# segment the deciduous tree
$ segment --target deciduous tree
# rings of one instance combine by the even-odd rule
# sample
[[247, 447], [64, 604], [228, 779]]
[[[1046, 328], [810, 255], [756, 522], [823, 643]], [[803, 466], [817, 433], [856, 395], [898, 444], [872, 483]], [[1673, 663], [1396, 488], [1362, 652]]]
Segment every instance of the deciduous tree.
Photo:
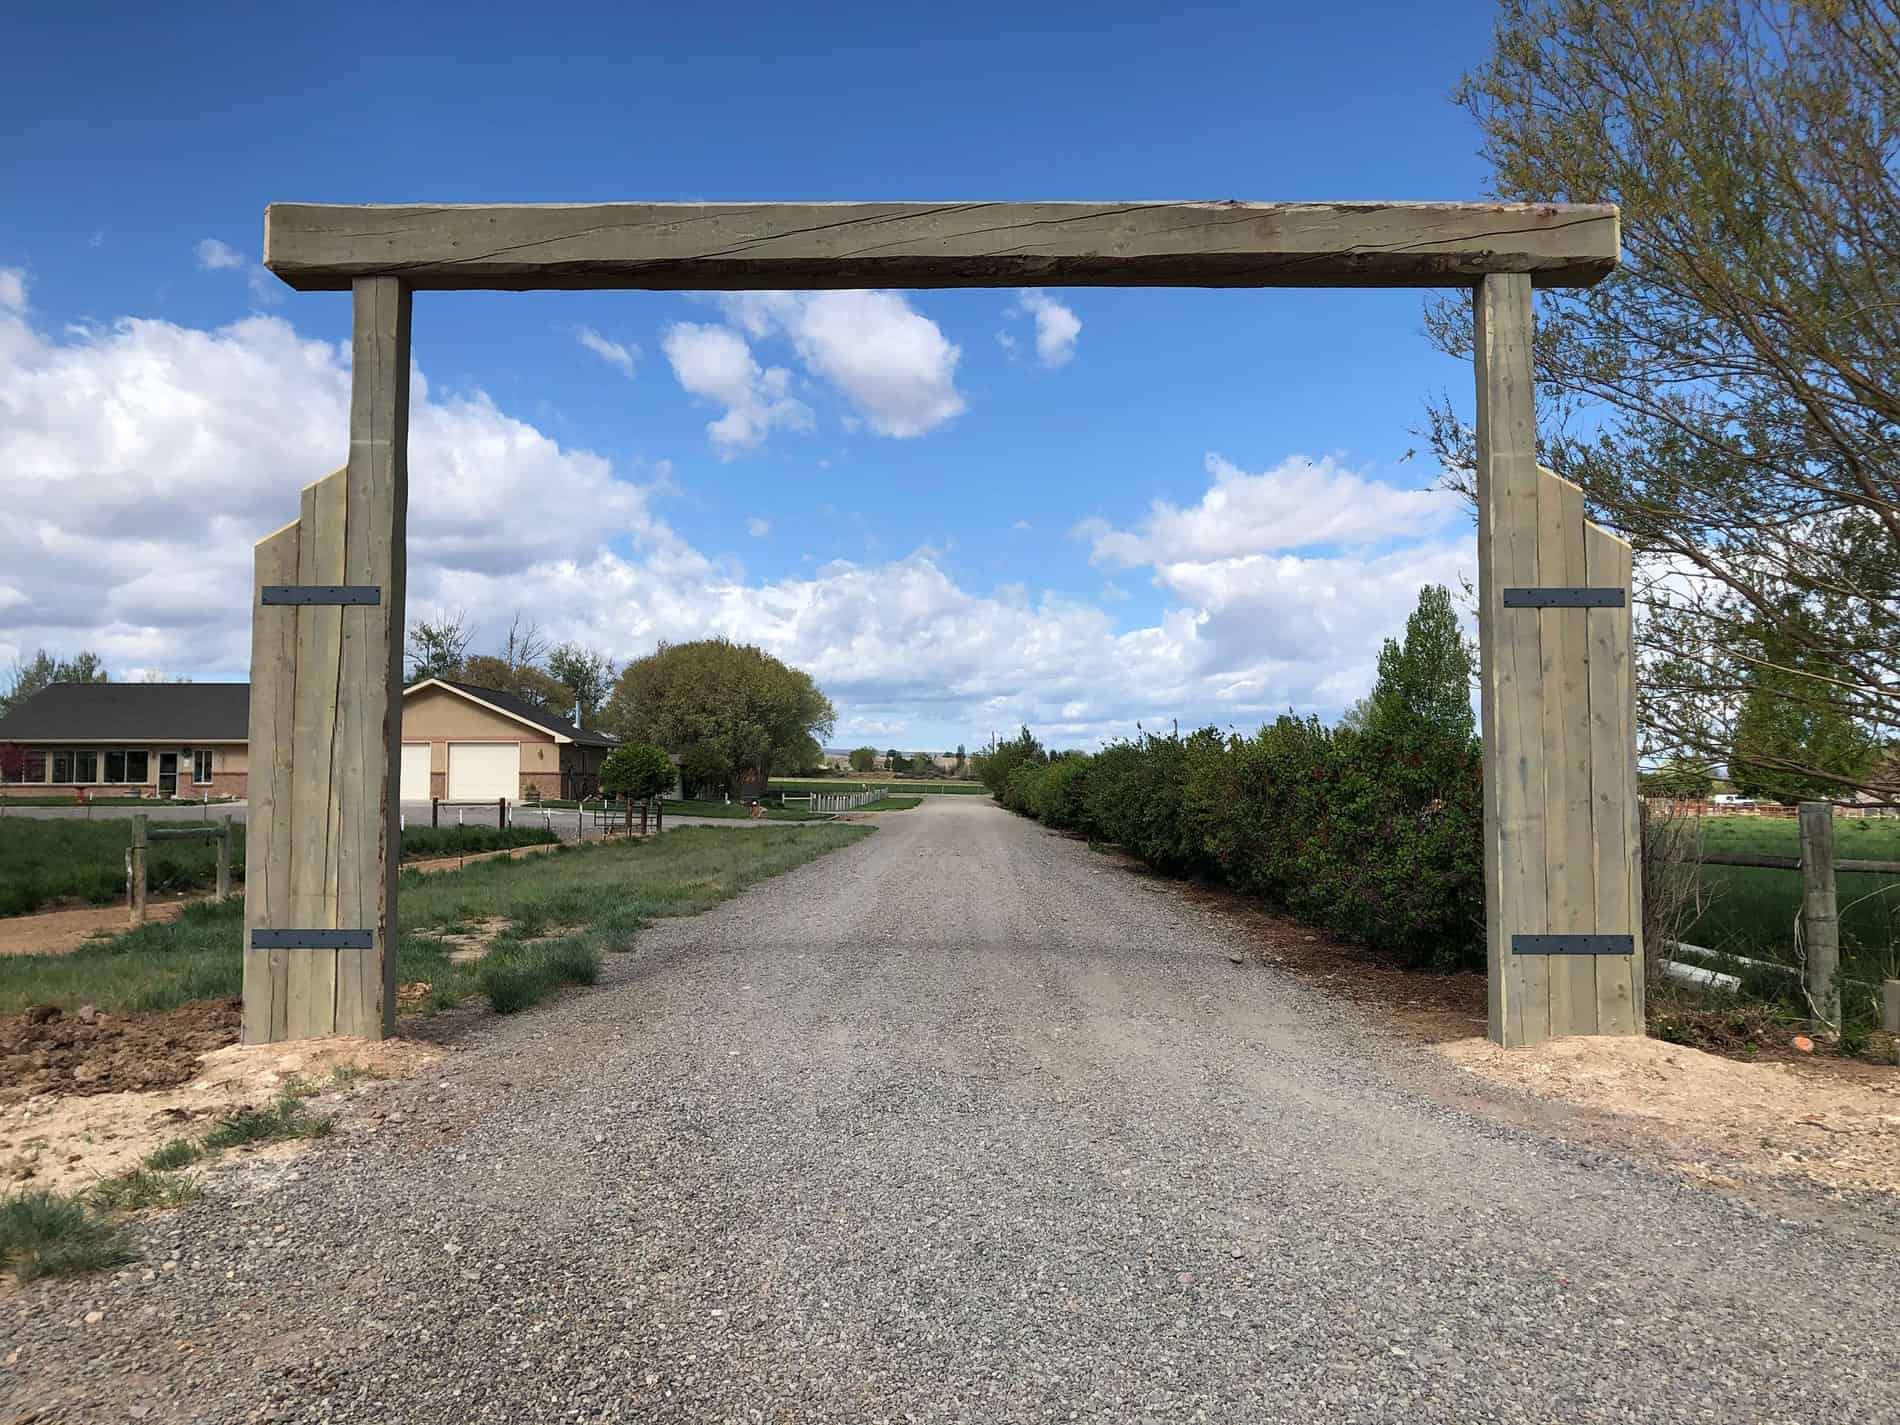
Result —
[[[1751, 692], [1768, 688], [1801, 719], [1845, 717], [1869, 739], [1888, 741], [1900, 719], [1900, 300], [1900, 15], [1881, 0], [1503, 0], [1491, 54], [1455, 95], [1479, 125], [1501, 199], [1618, 202], [1622, 210], [1623, 266], [1594, 289], [1541, 293], [1535, 353], [1544, 462], [1583, 488], [1593, 516], [1631, 540], [1639, 556], [1643, 726], [1650, 748], [1725, 763], [1747, 733]], [[1838, 739], [1772, 739], [1782, 772], [1808, 786], [1900, 793], [1892, 759], [1831, 760]], [[1471, 470], [1470, 428], [1449, 401], [1432, 409], [1431, 440], [1448, 469]], [[1470, 354], [1470, 305], [1464, 298], [1431, 306], [1427, 324], [1444, 351]]]

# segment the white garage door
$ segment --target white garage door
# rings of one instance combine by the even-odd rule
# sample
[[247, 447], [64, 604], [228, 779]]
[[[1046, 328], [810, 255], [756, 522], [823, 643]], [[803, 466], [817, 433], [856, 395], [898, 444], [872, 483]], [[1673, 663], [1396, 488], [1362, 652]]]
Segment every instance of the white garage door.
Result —
[[407, 801], [425, 801], [431, 798], [431, 747], [429, 743], [416, 744], [404, 743], [401, 749], [400, 780], [400, 799]]
[[517, 743], [450, 743], [448, 749], [448, 797], [453, 800], [491, 800], [504, 797], [512, 801], [520, 796], [520, 749]]

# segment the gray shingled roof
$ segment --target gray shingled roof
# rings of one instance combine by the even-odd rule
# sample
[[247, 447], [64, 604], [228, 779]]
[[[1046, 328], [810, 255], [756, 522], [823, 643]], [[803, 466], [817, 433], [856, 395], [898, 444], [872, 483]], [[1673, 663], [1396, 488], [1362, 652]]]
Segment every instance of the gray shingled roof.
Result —
[[0, 720], [0, 741], [159, 741], [187, 743], [198, 741], [245, 741], [248, 737], [248, 683], [149, 684], [145, 683], [55, 683], [45, 688]]
[[584, 730], [562, 718], [548, 712], [539, 705], [510, 692], [463, 683], [444, 678], [437, 680], [524, 719], [550, 732], [566, 737], [581, 746], [609, 747], [616, 745], [617, 739], [601, 732]]

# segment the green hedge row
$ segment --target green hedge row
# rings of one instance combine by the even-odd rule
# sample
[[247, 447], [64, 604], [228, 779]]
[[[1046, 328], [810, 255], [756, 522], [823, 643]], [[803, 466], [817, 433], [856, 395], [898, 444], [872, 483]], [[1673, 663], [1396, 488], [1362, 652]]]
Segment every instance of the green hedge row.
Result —
[[1380, 731], [1326, 726], [1288, 715], [1250, 737], [1223, 738], [1216, 730], [1112, 744], [1100, 753], [1044, 756], [1031, 738], [1006, 746], [982, 768], [1003, 805], [1050, 825], [1121, 846], [1164, 874], [1218, 880], [1288, 913], [1421, 966], [1481, 969], [1484, 959], [1481, 757], [1478, 741], [1422, 723]]

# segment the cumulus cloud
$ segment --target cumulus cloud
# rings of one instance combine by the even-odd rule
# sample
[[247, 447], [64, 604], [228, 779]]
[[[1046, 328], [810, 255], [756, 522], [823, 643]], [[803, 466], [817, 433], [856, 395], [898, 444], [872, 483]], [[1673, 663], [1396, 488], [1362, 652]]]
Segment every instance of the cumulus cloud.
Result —
[[1327, 458], [1315, 461], [1297, 455], [1264, 472], [1249, 475], [1218, 454], [1208, 454], [1204, 464], [1212, 482], [1198, 503], [1186, 509], [1158, 499], [1135, 529], [1119, 529], [1099, 517], [1080, 521], [1072, 533], [1090, 544], [1090, 558], [1095, 564], [1124, 567], [1173, 561], [1220, 559], [1262, 551], [1300, 549], [1325, 544], [1366, 545], [1401, 536], [1417, 537], [1438, 531], [1459, 514], [1459, 496], [1440, 489], [1409, 489], [1372, 480]]
[[0, 267], [0, 309], [12, 312], [24, 312], [26, 308], [26, 274], [21, 268]]
[[754, 516], [746, 519], [745, 526], [748, 534], [755, 538], [764, 538], [771, 533], [772, 525], [770, 521], [764, 518]]
[[[1005, 314], [1012, 318], [1031, 318], [1034, 325], [1034, 344], [1038, 360], [1045, 368], [1054, 369], [1067, 364], [1073, 357], [1082, 323], [1070, 308], [1040, 289], [1022, 289], [1016, 302]], [[999, 341], [1006, 350], [1015, 351], [1016, 341], [1012, 334], [1006, 331], [997, 334]]]
[[728, 294], [720, 299], [730, 319], [754, 339], [788, 338], [799, 360], [812, 374], [837, 389], [868, 428], [881, 435], [902, 439], [920, 436], [961, 414], [967, 407], [954, 382], [961, 349], [947, 339], [936, 323], [912, 308], [903, 294], [883, 291], [845, 290], [818, 292], [756, 292]]
[[582, 346], [622, 372], [631, 379], [635, 373], [635, 365], [640, 349], [610, 340], [591, 327], [584, 326], [575, 331], [576, 338]]
[[261, 302], [274, 303], [281, 300], [281, 288], [274, 276], [260, 264], [252, 262], [246, 255], [219, 239], [206, 237], [194, 245], [194, 253], [199, 269], [210, 272], [235, 271], [244, 273], [253, 298]]
[[773, 428], [809, 429], [813, 423], [809, 408], [789, 395], [790, 371], [783, 367], [762, 368], [754, 359], [744, 335], [721, 325], [678, 322], [666, 328], [661, 346], [680, 384], [689, 394], [725, 406], [725, 413], [706, 427], [719, 458], [726, 461], [761, 444]]
[[[1146, 569], [1165, 606], [1128, 626], [1102, 602], [1015, 586], [979, 591], [959, 582], [935, 552], [806, 567], [798, 576], [750, 582], [732, 559], [694, 549], [653, 508], [671, 478], [659, 467], [631, 470], [556, 441], [478, 392], [440, 393], [418, 377], [412, 401], [409, 597], [413, 608], [463, 608], [484, 639], [504, 628], [525, 597], [551, 638], [584, 640], [622, 662], [669, 641], [719, 634], [754, 643], [811, 672], [839, 705], [841, 742], [902, 726], [907, 740], [973, 742], [1026, 721], [1060, 745], [1087, 745], [1144, 721], [1213, 717], [1246, 728], [1288, 706], [1333, 711], [1365, 690], [1380, 638], [1397, 631], [1425, 579], [1453, 582], [1472, 562], [1463, 529], [1359, 560], [1337, 551], [1190, 548], [1159, 525], [1133, 532], [1158, 551]], [[204, 679], [247, 674], [252, 542], [294, 515], [298, 487], [340, 465], [347, 450], [348, 348], [303, 337], [278, 317], [257, 316], [210, 331], [138, 318], [59, 338], [32, 329], [23, 278], [0, 318], [0, 457], [16, 512], [0, 594], [0, 663], [38, 647], [99, 650], [115, 670], [164, 668]], [[672, 330], [668, 356], [704, 397], [769, 426], [773, 385], [734, 330]], [[518, 518], [525, 508], [588, 509], [586, 526]]]

